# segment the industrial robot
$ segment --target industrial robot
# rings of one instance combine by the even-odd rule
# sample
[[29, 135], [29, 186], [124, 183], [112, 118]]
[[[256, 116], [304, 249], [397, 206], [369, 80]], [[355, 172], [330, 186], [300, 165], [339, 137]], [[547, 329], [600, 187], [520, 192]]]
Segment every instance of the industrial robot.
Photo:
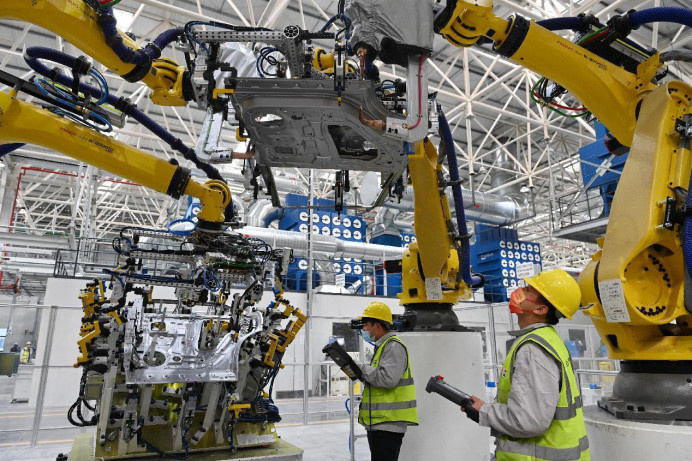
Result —
[[[261, 177], [275, 205], [280, 205], [272, 174], [272, 167], [324, 168], [340, 170], [346, 179], [348, 170], [380, 171], [382, 192], [373, 206], [413, 184], [417, 241], [405, 253], [401, 263], [403, 290], [400, 302], [415, 321], [410, 323], [412, 332], [465, 332], [451, 308], [483, 285], [483, 278], [469, 268], [469, 242], [451, 129], [427, 90], [428, 64], [435, 32], [457, 47], [488, 46], [494, 52], [545, 77], [553, 85], [540, 91], [541, 103], [548, 105], [568, 91], [614, 134], [608, 145], [616, 153], [629, 146], [630, 154], [613, 203], [610, 224], [600, 250], [580, 277], [585, 315], [591, 316], [612, 358], [623, 360], [614, 395], [600, 404], [620, 417], [651, 419], [690, 419], [690, 348], [692, 303], [685, 289], [689, 279], [688, 193], [692, 87], [680, 81], [664, 81], [666, 61], [690, 58], [684, 51], [663, 53], [640, 46], [627, 37], [635, 27], [661, 20], [691, 25], [692, 11], [684, 9], [653, 9], [614, 17], [605, 26], [589, 15], [534, 22], [517, 15], [502, 19], [493, 13], [491, 0], [452, 1], [433, 7], [426, 2], [380, 2], [383, 14], [407, 13], [395, 30], [368, 30], [370, 12], [356, 0], [345, 2], [321, 30], [312, 32], [290, 25], [278, 31], [197, 20], [165, 32], [143, 48], [118, 29], [110, 6], [91, 0], [17, 0], [0, 6], [0, 17], [35, 23], [60, 35], [128, 81], [141, 81], [150, 87], [152, 102], [164, 105], [195, 104], [234, 126], [237, 139], [251, 142], [255, 177]], [[214, 166], [143, 114], [129, 99], [112, 96], [89, 59], [42, 48], [27, 48], [24, 59], [39, 76], [28, 82], [6, 74], [0, 76], [13, 90], [0, 93], [0, 138], [5, 152], [24, 143], [39, 144], [176, 198], [186, 194], [200, 199], [202, 206], [197, 226], [190, 236], [143, 234], [161, 244], [190, 244], [196, 257], [180, 254], [192, 284], [176, 293], [181, 305], [205, 303], [198, 295], [231, 280], [250, 287], [259, 282], [247, 278], [248, 266], [280, 262], [282, 255], [233, 233], [235, 225], [230, 190]], [[123, 267], [109, 274], [115, 291], [108, 305], [121, 303], [117, 290], [129, 286], [140, 297], [129, 309], [127, 319], [105, 312], [105, 322], [125, 339], [100, 349], [139, 399], [147, 374], [134, 379], [133, 363], [145, 368], [155, 357], [163, 319], [145, 330], [137, 326], [148, 310], [146, 289], [166, 280], [135, 281], [142, 268], [135, 258], [126, 269], [132, 281], [123, 279]], [[192, 178], [191, 170], [141, 151], [104, 134], [127, 117], [140, 122], [210, 178], [203, 185]], [[99, 438], [120, 444], [109, 452], [115, 457], [139, 449], [148, 423], [134, 416], [143, 410], [138, 406], [127, 424], [104, 422]], [[282, 351], [295, 329], [277, 330], [275, 311], [306, 321], [294, 309], [277, 310], [275, 303], [264, 311], [266, 320], [255, 344], [265, 353], [260, 363], [279, 363], [267, 351]], [[261, 77], [245, 77], [223, 59], [229, 43], [261, 43], [256, 63]], [[190, 435], [206, 428], [202, 416], [171, 417], [166, 423], [181, 441], [169, 449], [190, 452]], [[242, 349], [239, 339], [258, 323], [250, 320], [226, 325], [222, 322], [200, 323]], [[406, 67], [406, 82], [381, 82], [374, 59]], [[119, 251], [142, 251], [133, 241], [141, 241], [140, 229], [124, 229]], [[84, 292], [85, 308], [106, 302], [98, 280]], [[186, 55], [185, 67], [161, 56], [161, 50], [174, 42]], [[97, 308], [83, 327], [83, 338], [95, 338]], [[350, 207], [342, 201], [346, 181], [337, 182], [337, 209]], [[433, 119], [439, 121], [440, 152], [432, 143]], [[83, 342], [81, 363], [90, 363], [96, 357]], [[573, 42], [554, 34], [560, 29], [578, 32]], [[333, 51], [326, 52], [314, 43], [333, 39]], [[71, 69], [69, 75], [45, 64], [45, 60]], [[153, 392], [185, 392], [189, 384]], [[451, 206], [444, 190], [451, 186], [455, 202]], [[45, 108], [21, 99], [33, 95]], [[128, 337], [129, 319], [139, 338]], [[219, 411], [232, 411], [227, 401]], [[446, 162], [451, 176], [442, 174]], [[180, 315], [194, 315], [181, 307]], [[199, 375], [190, 381], [207, 382]]]

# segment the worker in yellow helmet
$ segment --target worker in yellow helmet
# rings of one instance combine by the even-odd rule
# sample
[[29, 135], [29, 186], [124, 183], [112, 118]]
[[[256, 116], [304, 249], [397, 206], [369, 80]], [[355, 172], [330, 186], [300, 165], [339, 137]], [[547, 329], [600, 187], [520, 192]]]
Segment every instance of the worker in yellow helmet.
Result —
[[474, 406], [479, 412], [479, 424], [490, 427], [496, 436], [496, 461], [543, 460], [590, 460], [587, 435], [583, 417], [581, 393], [575, 376], [570, 354], [554, 327], [563, 316], [570, 320], [579, 307], [581, 298], [579, 286], [572, 276], [560, 269], [555, 269], [524, 279], [526, 286], [515, 290], [510, 297], [509, 308], [518, 317], [519, 331], [509, 333], [517, 338], [507, 355], [498, 384], [497, 403], [487, 403], [474, 396]]
[[365, 340], [375, 345], [375, 352], [369, 365], [360, 365], [365, 384], [358, 422], [366, 428], [372, 461], [397, 461], [407, 426], [419, 424], [416, 406], [416, 396], [410, 359], [406, 346], [391, 330], [393, 322], [390, 308], [382, 302], [372, 302], [365, 309], [362, 316], [362, 335]]

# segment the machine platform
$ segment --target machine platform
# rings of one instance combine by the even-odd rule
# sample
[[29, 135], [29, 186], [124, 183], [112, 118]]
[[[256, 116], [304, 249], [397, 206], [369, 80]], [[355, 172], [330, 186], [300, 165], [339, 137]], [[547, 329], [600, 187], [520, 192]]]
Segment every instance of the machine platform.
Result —
[[585, 406], [584, 415], [589, 441], [591, 458], [595, 460], [626, 461], [649, 461], [655, 459], [661, 459], [681, 461], [686, 460], [692, 460], [692, 422], [677, 422], [672, 426], [670, 422], [662, 423], [635, 421], [618, 419], [610, 413], [595, 406]]
[[[269, 447], [261, 447], [242, 449], [234, 453], [229, 450], [225, 451], [213, 451], [205, 453], [190, 454], [186, 459], [190, 461], [260, 461], [264, 460], [277, 461], [301, 461], [303, 458], [303, 450], [281, 439], [277, 443]], [[95, 438], [94, 434], [84, 433], [76, 436], [69, 457], [69, 461], [92, 461], [105, 458], [95, 457]], [[148, 460], [161, 459], [157, 456], [144, 455], [146, 456], [130, 456], [126, 459]]]

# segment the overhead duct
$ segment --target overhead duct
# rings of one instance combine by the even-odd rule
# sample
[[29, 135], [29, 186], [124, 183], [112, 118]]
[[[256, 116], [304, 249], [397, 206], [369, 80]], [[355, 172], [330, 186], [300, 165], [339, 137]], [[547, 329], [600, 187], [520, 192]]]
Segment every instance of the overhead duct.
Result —
[[[505, 225], [530, 216], [530, 207], [525, 198], [506, 196], [476, 191], [475, 193], [467, 189], [462, 189], [462, 193], [466, 219], [493, 225]], [[395, 209], [401, 212], [414, 212], [414, 198], [413, 187], [409, 185], [400, 203], [390, 202], [384, 203], [383, 207]], [[447, 189], [445, 193], [451, 204], [453, 199], [451, 190]]]
[[251, 205], [247, 213], [245, 221], [247, 226], [256, 227], [268, 228], [272, 222], [282, 219], [284, 215], [284, 209], [275, 207], [272, 204], [271, 200], [267, 199], [261, 199]]
[[[360, 259], [371, 261], [378, 261], [401, 259], [403, 252], [403, 248], [359, 242], [346, 241], [340, 240], [332, 236], [319, 234], [312, 234], [314, 252], [328, 255], [332, 257], [344, 257]], [[247, 226], [238, 230], [249, 237], [260, 239], [275, 248], [289, 248], [293, 250], [295, 256], [304, 257], [308, 254], [308, 234], [274, 229]]]
[[399, 213], [397, 209], [381, 207], [378, 211], [375, 217], [375, 221], [372, 225], [372, 237], [378, 237], [382, 235], [389, 235], [400, 236], [401, 230], [395, 222], [395, 220]]
[[495, 191], [494, 193], [501, 196], [509, 195], [515, 197], [524, 196], [520, 191], [521, 185], [517, 183], [508, 186], [504, 186], [517, 178], [516, 165], [508, 153], [511, 149], [513, 157], [518, 158], [518, 153], [516, 147], [516, 142], [512, 143], [510, 138], [504, 137], [498, 138], [498, 142], [506, 148], [498, 147], [494, 155], [493, 170], [490, 176], [491, 189]]
[[[277, 191], [281, 192], [298, 194], [303, 195], [308, 195], [308, 190], [307, 185], [298, 179], [294, 179], [278, 176], [274, 176], [274, 181]], [[225, 178], [242, 183], [248, 178], [239, 170], [232, 169], [234, 170], [222, 171], [222, 174]]]

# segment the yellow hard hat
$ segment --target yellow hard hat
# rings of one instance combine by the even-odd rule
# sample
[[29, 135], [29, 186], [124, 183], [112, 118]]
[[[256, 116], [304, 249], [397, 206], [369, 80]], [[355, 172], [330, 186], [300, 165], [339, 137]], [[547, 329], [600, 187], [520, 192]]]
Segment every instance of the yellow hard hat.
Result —
[[527, 277], [523, 279], [526, 283], [534, 288], [561, 313], [566, 317], [570, 319], [580, 306], [581, 294], [579, 286], [575, 279], [565, 271], [561, 269], [553, 269], [531, 277]]
[[379, 320], [391, 325], [393, 323], [392, 314], [390, 308], [384, 303], [378, 301], [374, 301], [369, 304], [363, 312], [361, 319], [365, 318], [369, 318]]

